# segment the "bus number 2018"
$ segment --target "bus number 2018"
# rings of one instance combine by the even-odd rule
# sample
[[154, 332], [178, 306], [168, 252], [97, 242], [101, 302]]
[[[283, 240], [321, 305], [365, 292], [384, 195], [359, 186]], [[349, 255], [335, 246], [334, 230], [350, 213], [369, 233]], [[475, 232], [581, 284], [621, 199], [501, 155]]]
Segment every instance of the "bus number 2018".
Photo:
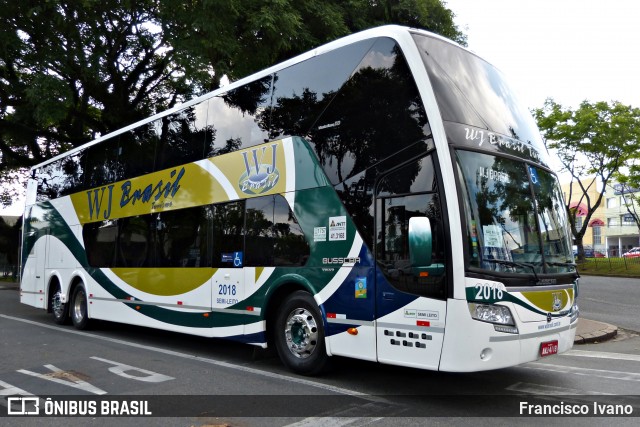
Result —
[[236, 295], [236, 285], [219, 284], [219, 289], [218, 294], [221, 295]]
[[502, 289], [498, 288], [498, 287], [485, 284], [478, 284], [474, 286], [477, 291], [476, 298], [478, 300], [499, 300], [503, 298], [503, 293]]

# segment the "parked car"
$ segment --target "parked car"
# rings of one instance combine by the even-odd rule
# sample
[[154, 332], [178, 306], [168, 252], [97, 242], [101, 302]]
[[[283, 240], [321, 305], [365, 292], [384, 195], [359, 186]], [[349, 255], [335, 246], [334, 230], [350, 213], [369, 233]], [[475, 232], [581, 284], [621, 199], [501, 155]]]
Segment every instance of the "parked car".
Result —
[[[605, 256], [602, 252], [596, 251], [595, 252], [593, 248], [585, 247], [584, 250], [586, 259], [587, 258], [604, 258]], [[574, 248], [573, 253], [575, 258], [578, 255], [577, 248]]]
[[621, 257], [630, 258], [640, 258], [640, 247], [636, 247], [621, 255], [623, 256]]

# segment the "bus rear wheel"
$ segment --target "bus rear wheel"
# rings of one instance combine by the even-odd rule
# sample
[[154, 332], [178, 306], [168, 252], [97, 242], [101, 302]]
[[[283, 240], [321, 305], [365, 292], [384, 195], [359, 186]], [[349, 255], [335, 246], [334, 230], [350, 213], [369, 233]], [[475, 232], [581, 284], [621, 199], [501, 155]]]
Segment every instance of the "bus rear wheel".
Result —
[[276, 347], [280, 358], [287, 367], [298, 374], [307, 375], [317, 375], [325, 369], [329, 358], [326, 352], [324, 328], [320, 311], [311, 295], [304, 291], [296, 291], [287, 297], [279, 309], [276, 319], [274, 332]]
[[73, 325], [78, 329], [81, 330], [87, 329], [89, 325], [89, 321], [87, 305], [87, 297], [85, 289], [82, 285], [78, 285], [74, 290], [70, 306], [70, 313]]
[[49, 306], [51, 311], [53, 315], [54, 323], [62, 325], [67, 324], [69, 319], [68, 312], [68, 304], [62, 303], [62, 292], [59, 284], [55, 284], [52, 289], [50, 293]]

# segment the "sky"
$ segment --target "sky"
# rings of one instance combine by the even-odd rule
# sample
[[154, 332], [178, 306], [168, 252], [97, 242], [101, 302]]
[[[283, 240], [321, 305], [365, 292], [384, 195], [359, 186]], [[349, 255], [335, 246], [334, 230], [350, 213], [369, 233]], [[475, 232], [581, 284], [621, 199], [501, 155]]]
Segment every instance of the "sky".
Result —
[[[577, 108], [582, 101], [617, 101], [640, 108], [640, 1], [634, 0], [445, 0], [447, 7], [456, 14], [455, 23], [468, 37], [468, 48], [500, 69], [529, 109], [541, 107], [549, 96], [565, 107]], [[0, 209], [0, 215], [19, 215], [22, 211], [22, 201], [7, 209]]]
[[454, 22], [468, 37], [468, 48], [501, 70], [529, 109], [542, 107], [546, 98], [550, 97], [565, 107], [577, 108], [582, 101], [616, 101], [640, 108], [640, 2], [636, 0], [532, 0], [446, 0], [446, 6], [456, 14]]

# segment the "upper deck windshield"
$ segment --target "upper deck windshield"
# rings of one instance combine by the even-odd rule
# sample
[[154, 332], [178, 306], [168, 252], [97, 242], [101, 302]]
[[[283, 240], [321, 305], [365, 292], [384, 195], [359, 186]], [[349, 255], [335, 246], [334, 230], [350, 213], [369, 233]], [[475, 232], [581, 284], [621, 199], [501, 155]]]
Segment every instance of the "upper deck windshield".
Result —
[[472, 268], [517, 275], [531, 275], [575, 272], [565, 209], [557, 179], [549, 170], [549, 158], [532, 115], [519, 101], [499, 71], [490, 64], [465, 49], [437, 38], [415, 33], [414, 37], [429, 76], [443, 121], [449, 144], [455, 148], [458, 178], [464, 210], [463, 226], [466, 230], [468, 249], [468, 265]]

